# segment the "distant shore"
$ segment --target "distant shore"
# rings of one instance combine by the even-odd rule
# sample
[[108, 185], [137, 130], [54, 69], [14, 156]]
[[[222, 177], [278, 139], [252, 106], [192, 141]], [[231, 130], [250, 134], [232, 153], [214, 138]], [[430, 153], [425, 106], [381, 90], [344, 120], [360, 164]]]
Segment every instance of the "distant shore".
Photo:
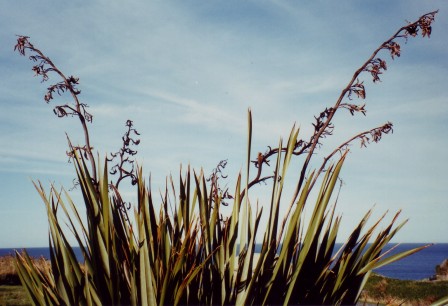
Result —
[[[434, 245], [395, 263], [386, 266], [374, 271], [378, 274], [391, 278], [403, 280], [423, 280], [431, 278], [435, 273], [435, 267], [448, 257], [448, 243], [441, 243]], [[39, 248], [26, 248], [29, 255], [37, 258], [42, 256], [48, 259], [50, 254], [48, 247], [43, 247]], [[429, 243], [404, 243], [395, 248], [391, 253], [392, 254], [428, 244]], [[15, 249], [11, 248], [0, 248], [0, 256], [7, 255], [13, 255]], [[75, 254], [80, 262], [84, 261], [79, 247], [74, 247]], [[255, 253], [261, 251], [261, 245], [256, 245]], [[386, 247], [387, 248], [397, 245], [395, 244], [391, 244]], [[343, 244], [337, 244], [336, 249], [337, 249]]]

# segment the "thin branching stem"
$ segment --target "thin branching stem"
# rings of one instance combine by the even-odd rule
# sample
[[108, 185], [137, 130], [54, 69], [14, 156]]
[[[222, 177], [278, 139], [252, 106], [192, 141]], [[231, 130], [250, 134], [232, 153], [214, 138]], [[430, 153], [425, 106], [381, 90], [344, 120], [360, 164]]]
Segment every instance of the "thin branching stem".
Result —
[[56, 106], [54, 110], [55, 114], [59, 117], [74, 115], [78, 117], [82, 126], [85, 144], [83, 147], [73, 147], [76, 149], [85, 151], [91, 166], [91, 174], [94, 181], [97, 182], [97, 174], [95, 160], [92, 151], [93, 148], [91, 144], [87, 122], [92, 122], [92, 116], [84, 109], [88, 106], [79, 101], [78, 96], [81, 92], [74, 87], [78, 84], [78, 79], [71, 76], [68, 78], [59, 70], [53, 62], [31, 43], [29, 41], [27, 36], [18, 36], [17, 43], [15, 48], [21, 55], [25, 56], [25, 50], [28, 49], [34, 54], [30, 56], [31, 60], [39, 63], [32, 68], [34, 72], [42, 77], [42, 82], [49, 80], [48, 72], [54, 72], [61, 78], [63, 83], [58, 83], [49, 87], [44, 99], [47, 103], [53, 98], [52, 94], [55, 90], [59, 94], [65, 91], [69, 91], [74, 101], [74, 107], [67, 105], [68, 104]]

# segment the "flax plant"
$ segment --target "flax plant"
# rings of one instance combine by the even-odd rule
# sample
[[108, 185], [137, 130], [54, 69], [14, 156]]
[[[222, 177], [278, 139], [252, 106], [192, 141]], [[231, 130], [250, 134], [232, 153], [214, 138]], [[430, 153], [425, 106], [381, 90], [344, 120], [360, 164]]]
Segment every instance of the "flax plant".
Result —
[[[400, 55], [398, 40], [416, 36], [419, 32], [429, 37], [436, 12], [432, 12], [403, 27], [379, 47], [355, 73], [333, 107], [328, 108], [315, 118], [313, 135], [307, 140], [299, 137], [300, 130], [294, 125], [288, 137], [252, 160], [252, 112], [248, 112], [248, 142], [245, 172], [236, 175], [234, 192], [221, 189], [218, 176], [224, 165], [220, 164], [208, 179], [202, 171], [181, 170], [178, 179], [170, 177], [166, 187], [156, 202], [140, 167], [135, 167], [132, 158], [137, 152], [130, 147], [140, 142], [132, 137], [139, 134], [128, 120], [122, 149], [103, 160], [93, 155], [87, 125], [92, 119], [78, 99], [77, 78], [66, 76], [39, 50], [32, 45], [26, 36], [19, 36], [16, 48], [23, 56], [27, 50], [33, 53], [30, 58], [38, 64], [32, 69], [46, 82], [49, 73], [57, 73], [63, 81], [49, 87], [44, 100], [51, 101], [53, 93], [71, 92], [75, 104], [55, 106], [55, 112], [59, 117], [73, 116], [79, 118], [87, 142], [82, 146], [69, 145], [69, 154], [74, 165], [85, 210], [85, 217], [81, 214], [68, 191], [51, 186], [48, 194], [40, 182], [34, 184], [46, 207], [49, 225], [50, 268], [42, 270], [35, 266], [26, 252], [16, 254], [16, 269], [33, 305], [191, 305], [356, 304], [371, 271], [419, 251], [425, 246], [394, 255], [382, 251], [407, 221], [398, 222], [399, 212], [384, 226], [383, 217], [370, 223], [371, 211], [367, 212], [342, 246], [335, 249], [342, 217], [335, 216], [337, 183], [350, 143], [360, 139], [362, 146], [372, 141], [376, 142], [393, 129], [391, 123], [357, 134], [334, 149], [313, 172], [309, 163], [325, 137], [333, 132], [332, 118], [339, 109], [347, 109], [353, 114], [366, 112], [364, 105], [352, 104], [352, 94], [365, 99], [365, 87], [358, 77], [365, 72], [370, 73], [375, 83], [386, 68], [386, 62], [376, 56], [381, 51], [388, 51], [393, 58]], [[292, 194], [284, 195], [292, 159], [303, 154], [305, 158]], [[253, 205], [251, 187], [262, 182], [270, 182], [271, 196], [261, 207]], [[136, 186], [137, 202], [130, 206], [122, 198], [118, 184], [127, 178]], [[75, 238], [85, 261], [79, 263], [70, 242], [70, 235]], [[268, 214], [267, 223], [260, 227], [263, 210]], [[222, 211], [223, 205], [230, 205], [232, 211], [226, 216]], [[305, 207], [311, 210], [311, 219], [305, 219]], [[255, 250], [258, 241], [262, 241], [260, 253]], [[274, 174], [264, 174], [269, 165]], [[280, 215], [286, 201], [286, 215]], [[119, 176], [114, 183], [111, 178], [115, 174]], [[276, 158], [271, 167], [269, 158]], [[310, 193], [319, 186], [316, 195]]]

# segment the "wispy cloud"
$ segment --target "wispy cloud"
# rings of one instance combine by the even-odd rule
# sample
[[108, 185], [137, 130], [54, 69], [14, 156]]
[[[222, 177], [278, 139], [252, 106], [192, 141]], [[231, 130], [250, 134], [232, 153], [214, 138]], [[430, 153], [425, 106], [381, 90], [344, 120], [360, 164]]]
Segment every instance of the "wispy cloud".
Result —
[[[430, 3], [402, 1], [360, 4], [355, 1], [340, 3], [275, 1], [234, 3], [230, 2], [203, 2], [187, 3], [129, 1], [125, 4], [103, 0], [83, 3], [62, 3], [47, 0], [36, 3], [5, 2], [0, 13], [0, 66], [0, 107], [1, 142], [4, 146], [0, 150], [0, 174], [5, 180], [4, 172], [31, 173], [39, 172], [65, 176], [57, 169], [65, 161], [65, 131], [77, 142], [83, 139], [76, 117], [63, 120], [53, 117], [52, 107], [69, 99], [63, 96], [46, 106], [42, 99], [47, 84], [32, 78], [31, 63], [12, 52], [15, 34], [27, 35], [65, 72], [80, 77], [81, 100], [89, 105], [94, 117], [92, 132], [96, 149], [102, 154], [117, 149], [126, 119], [133, 119], [142, 136], [138, 159], [153, 175], [154, 181], [163, 183], [166, 174], [178, 172], [180, 163], [211, 168], [222, 158], [232, 158], [231, 170], [237, 172], [243, 164], [247, 127], [247, 109], [252, 108], [254, 124], [254, 151], [264, 151], [267, 145], [277, 144], [279, 136], [287, 136], [294, 121], [301, 126], [301, 135], [308, 137], [314, 116], [333, 103], [354, 72], [380, 43], [408, 19], [413, 19], [430, 10], [440, 8], [431, 40], [416, 39], [403, 46], [403, 56], [392, 62], [381, 84], [371, 85], [366, 75], [368, 116], [352, 118], [348, 113], [337, 114], [335, 138], [327, 139], [329, 147], [354, 131], [370, 128], [389, 120], [396, 122], [396, 133], [387, 137], [384, 142], [361, 151], [354, 149], [346, 166], [347, 176], [352, 180], [349, 201], [363, 212], [375, 202], [374, 186], [386, 174], [390, 185], [404, 174], [407, 178], [395, 186], [402, 190], [411, 177], [421, 175], [439, 186], [447, 180], [439, 174], [448, 171], [443, 154], [448, 146], [444, 136], [446, 128], [447, 34], [445, 30], [447, 3], [438, 0]], [[409, 199], [423, 197], [424, 189], [410, 188], [406, 194], [390, 189], [391, 199], [400, 195]], [[379, 191], [381, 200], [392, 210], [400, 206]], [[428, 162], [425, 150], [437, 141], [437, 152]], [[429, 236], [435, 236], [437, 224], [429, 224], [427, 231]], [[356, 204], [354, 199], [359, 195], [367, 194], [373, 198], [360, 197], [367, 203]], [[439, 203], [441, 195], [430, 195], [428, 202]], [[356, 179], [368, 175], [367, 187]], [[420, 143], [418, 149], [413, 149], [416, 138]], [[0, 193], [5, 194], [10, 190], [0, 189]]]

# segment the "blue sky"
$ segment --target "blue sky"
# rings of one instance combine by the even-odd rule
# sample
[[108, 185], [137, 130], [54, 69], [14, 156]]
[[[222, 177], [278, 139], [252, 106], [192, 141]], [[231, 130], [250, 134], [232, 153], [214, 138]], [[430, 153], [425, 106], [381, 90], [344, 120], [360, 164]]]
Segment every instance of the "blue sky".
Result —
[[[69, 188], [74, 177], [72, 165], [67, 163], [65, 131], [75, 143], [82, 142], [80, 127], [75, 119], [58, 119], [53, 114], [51, 105], [67, 101], [67, 96], [46, 105], [43, 99], [45, 89], [55, 78], [44, 84], [33, 78], [32, 63], [12, 51], [17, 34], [29, 36], [32, 43], [50, 57], [63, 72], [80, 78], [81, 100], [89, 105], [95, 120], [91, 128], [93, 143], [101, 156], [118, 148], [126, 119], [132, 119], [141, 135], [138, 160], [152, 180], [153, 190], [163, 189], [166, 175], [177, 175], [181, 164], [210, 172], [221, 159], [228, 159], [227, 175], [233, 179], [244, 166], [247, 134], [247, 109], [252, 108], [254, 125], [254, 154], [278, 143], [279, 136], [286, 137], [294, 122], [301, 126], [301, 136], [309, 138], [313, 117], [326, 107], [332, 106], [356, 69], [368, 58], [373, 50], [409, 20], [413, 21], [423, 14], [440, 8], [430, 39], [415, 38], [402, 45], [402, 56], [393, 62], [387, 54], [381, 55], [389, 64], [380, 84], [372, 84], [368, 75], [364, 77], [367, 88], [367, 116], [353, 116], [341, 110], [335, 118], [335, 135], [327, 140], [323, 153], [358, 132], [378, 126], [388, 121], [394, 122], [394, 133], [385, 137], [380, 143], [362, 149], [355, 143], [341, 173], [344, 184], [338, 203], [338, 213], [343, 215], [341, 241], [369, 209], [374, 207], [374, 219], [389, 209], [389, 217], [401, 209], [401, 220], [411, 219], [395, 240], [405, 242], [448, 242], [448, 178], [448, 137], [448, 20], [448, 3], [444, 1], [189, 1], [43, 1], [3, 1], [0, 5], [0, 130], [0, 247], [46, 246], [48, 240], [45, 208], [31, 182], [41, 180], [46, 187], [51, 183]], [[124, 193], [132, 199], [133, 189], [127, 188]], [[262, 191], [259, 195], [261, 205], [264, 200]], [[322, 157], [317, 155], [315, 168]], [[229, 179], [229, 187], [233, 189], [233, 180]]]

